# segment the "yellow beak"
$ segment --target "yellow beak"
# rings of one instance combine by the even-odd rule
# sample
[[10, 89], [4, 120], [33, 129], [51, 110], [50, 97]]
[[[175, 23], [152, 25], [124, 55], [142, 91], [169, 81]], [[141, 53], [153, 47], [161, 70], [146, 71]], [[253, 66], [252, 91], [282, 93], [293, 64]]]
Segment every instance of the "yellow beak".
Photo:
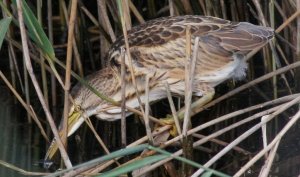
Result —
[[[84, 121], [84, 118], [82, 116], [82, 112], [80, 111], [76, 111], [78, 112], [72, 111], [74, 112], [70, 114], [68, 118], [68, 130], [67, 137], [68, 137], [74, 133]], [[46, 161], [52, 159], [58, 149], [58, 144], [57, 146], [56, 138], [54, 138], [51, 143], [50, 147], [49, 147], [47, 152], [45, 156], [45, 159]], [[60, 126], [59, 131], [59, 136], [62, 137], [63, 132], [62, 127], [63, 126]]]

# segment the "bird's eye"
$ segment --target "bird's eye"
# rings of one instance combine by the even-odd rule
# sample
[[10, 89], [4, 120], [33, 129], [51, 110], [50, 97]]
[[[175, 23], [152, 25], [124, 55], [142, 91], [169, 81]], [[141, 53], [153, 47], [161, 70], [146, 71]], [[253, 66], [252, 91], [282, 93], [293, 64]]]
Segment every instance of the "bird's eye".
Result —
[[78, 105], [76, 105], [74, 109], [75, 113], [76, 112], [80, 111], [81, 107]]

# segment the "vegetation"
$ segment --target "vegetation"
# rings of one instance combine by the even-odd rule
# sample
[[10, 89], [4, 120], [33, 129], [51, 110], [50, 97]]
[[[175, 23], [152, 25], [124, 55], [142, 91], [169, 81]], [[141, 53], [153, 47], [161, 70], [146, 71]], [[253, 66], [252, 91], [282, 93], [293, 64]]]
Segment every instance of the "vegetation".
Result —
[[[205, 105], [192, 120], [192, 128], [187, 132], [191, 142], [189, 147], [183, 144], [183, 136], [170, 137], [170, 125], [161, 126], [146, 132], [145, 125], [138, 120], [138, 115], [129, 116], [125, 122], [107, 122], [89, 118], [86, 125], [68, 143], [65, 136], [61, 139], [57, 138], [61, 156], [63, 160], [60, 166], [67, 169], [59, 172], [48, 173], [27, 172], [3, 161], [0, 164], [24, 174], [31, 175], [75, 176], [81, 174], [108, 176], [125, 175], [130, 172], [136, 175], [149, 174], [149, 172], [154, 176], [228, 176], [232, 175], [237, 176], [295, 176], [300, 174], [293, 174], [292, 165], [287, 167], [288, 160], [296, 162], [299, 155], [296, 150], [290, 149], [299, 133], [297, 120], [300, 116], [299, 105], [300, 75], [300, 0], [277, 1], [273, 0], [197, 0], [168, 0], [156, 1], [152, 0], [62, 1], [41, 0], [33, 1], [18, 0], [14, 1], [0, 0], [2, 18], [0, 22], [0, 35], [1, 61], [8, 67], [0, 70], [0, 77], [28, 114], [28, 122], [37, 126], [44, 140], [40, 140], [40, 147], [48, 147], [50, 137], [59, 137], [56, 126], [62, 117], [66, 117], [69, 101], [69, 92], [73, 84], [80, 82], [88, 87], [101, 98], [109, 102], [114, 102], [87, 84], [83, 78], [87, 75], [101, 69], [105, 62], [106, 53], [113, 41], [125, 31], [148, 20], [164, 16], [190, 14], [214, 16], [235, 21], [246, 21], [264, 26], [270, 26], [276, 30], [276, 38], [257, 54], [253, 52], [249, 56], [249, 69], [247, 78], [243, 81], [230, 81], [217, 87], [214, 100]], [[154, 104], [151, 108], [153, 117], [160, 118], [172, 113], [170, 99]], [[180, 156], [192, 147], [192, 160]], [[180, 98], [173, 98], [178, 107], [182, 106]], [[37, 112], [42, 106], [43, 112]]]

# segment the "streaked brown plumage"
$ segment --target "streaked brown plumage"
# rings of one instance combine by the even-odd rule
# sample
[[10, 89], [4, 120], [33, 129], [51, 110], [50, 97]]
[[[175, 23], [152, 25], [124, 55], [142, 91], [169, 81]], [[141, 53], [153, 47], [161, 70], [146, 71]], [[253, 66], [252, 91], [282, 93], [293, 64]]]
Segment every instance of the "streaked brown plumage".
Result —
[[[230, 78], [240, 79], [244, 77], [247, 66], [243, 59], [246, 54], [255, 49], [260, 48], [266, 44], [273, 36], [273, 29], [254, 25], [246, 22], [233, 22], [213, 17], [195, 16], [186, 16], [168, 17], [156, 19], [135, 27], [128, 31], [128, 38], [133, 65], [134, 74], [137, 81], [137, 86], [143, 103], [144, 101], [145, 77], [150, 77], [150, 92], [149, 97], [151, 102], [167, 97], [163, 84], [166, 80], [168, 82], [172, 93], [178, 95], [184, 95], [184, 81], [186, 49], [186, 28], [190, 25], [191, 37], [191, 42], [193, 46], [196, 37], [199, 37], [199, 48], [193, 85], [193, 91], [194, 95], [201, 96], [213, 90], [216, 85]], [[75, 102], [70, 111], [70, 116], [68, 136], [78, 129], [84, 120], [83, 116], [90, 116], [94, 115], [100, 119], [111, 120], [115, 120], [121, 118], [121, 108], [112, 105], [100, 99], [85, 87], [77, 84], [72, 90], [72, 94]], [[121, 55], [121, 51], [124, 47], [124, 38], [121, 36], [112, 46], [108, 54], [107, 63], [107, 67], [87, 77], [87, 81], [100, 92], [108, 96], [116, 101], [121, 101], [120, 77]], [[131, 81], [128, 58], [125, 56], [127, 86], [126, 84], [126, 105], [133, 108], [138, 108], [138, 103], [134, 88]], [[57, 149], [56, 143], [53, 143], [46, 156], [51, 158]]]

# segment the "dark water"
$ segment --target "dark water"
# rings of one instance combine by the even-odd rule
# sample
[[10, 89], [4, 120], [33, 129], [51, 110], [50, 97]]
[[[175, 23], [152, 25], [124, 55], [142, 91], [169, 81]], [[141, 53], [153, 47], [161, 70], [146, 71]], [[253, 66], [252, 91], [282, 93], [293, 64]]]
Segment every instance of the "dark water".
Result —
[[[40, 134], [34, 124], [31, 125], [27, 123], [27, 116], [20, 106], [13, 104], [13, 97], [7, 89], [0, 86], [0, 160], [1, 160], [14, 165], [27, 171], [42, 171], [37, 162], [40, 160], [41, 152], [39, 140], [41, 139]], [[25, 176], [17, 172], [4, 167], [0, 165], [0, 177], [18, 177]]]

